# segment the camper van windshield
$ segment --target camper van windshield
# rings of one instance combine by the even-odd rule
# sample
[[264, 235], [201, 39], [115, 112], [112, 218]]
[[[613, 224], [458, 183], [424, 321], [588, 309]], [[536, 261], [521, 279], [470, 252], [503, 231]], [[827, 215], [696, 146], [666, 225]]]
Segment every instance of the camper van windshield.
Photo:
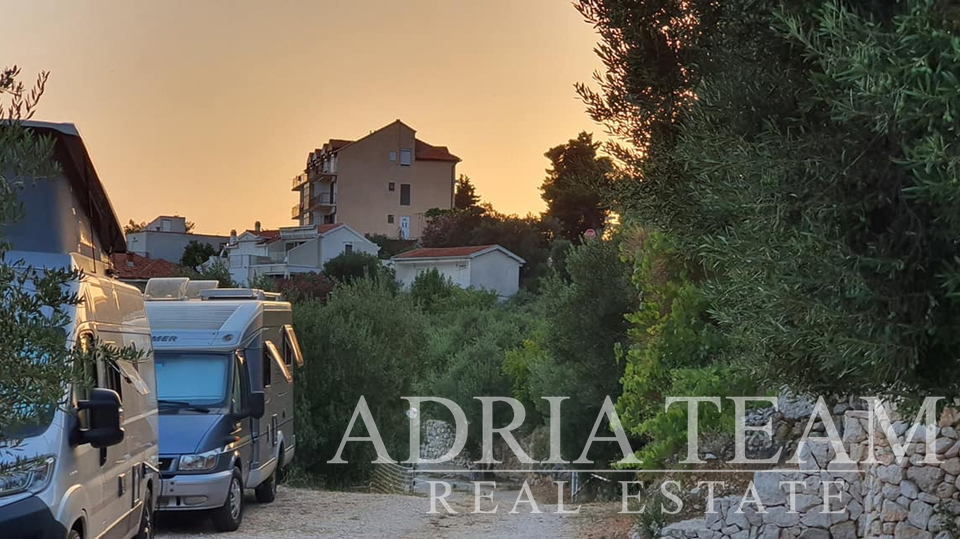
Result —
[[158, 399], [162, 408], [165, 402], [198, 407], [220, 405], [226, 400], [231, 355], [222, 353], [191, 353], [155, 352], [155, 363]]

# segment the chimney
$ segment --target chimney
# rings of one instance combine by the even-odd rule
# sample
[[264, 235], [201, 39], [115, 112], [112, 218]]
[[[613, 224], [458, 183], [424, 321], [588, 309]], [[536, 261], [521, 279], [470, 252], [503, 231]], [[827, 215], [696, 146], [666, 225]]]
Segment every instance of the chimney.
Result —
[[234, 245], [236, 244], [238, 240], [237, 233], [235, 229], [234, 229], [230, 231], [230, 236], [229, 243], [230, 245]]
[[255, 223], [255, 227], [254, 229], [255, 233], [259, 234], [261, 231], [261, 223], [260, 221], [256, 221]]

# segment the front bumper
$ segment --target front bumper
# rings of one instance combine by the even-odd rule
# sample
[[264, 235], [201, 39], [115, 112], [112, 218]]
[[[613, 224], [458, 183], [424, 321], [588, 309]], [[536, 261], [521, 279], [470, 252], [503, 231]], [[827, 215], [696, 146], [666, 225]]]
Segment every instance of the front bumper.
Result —
[[164, 476], [157, 509], [161, 511], [177, 511], [215, 509], [223, 506], [226, 500], [233, 471], [230, 469], [225, 471], [206, 474], [187, 474]]
[[49, 507], [40, 499], [34, 496], [29, 497], [0, 507], [0, 529], [3, 537], [23, 539], [62, 539], [66, 537], [67, 531], [63, 524], [55, 519]]

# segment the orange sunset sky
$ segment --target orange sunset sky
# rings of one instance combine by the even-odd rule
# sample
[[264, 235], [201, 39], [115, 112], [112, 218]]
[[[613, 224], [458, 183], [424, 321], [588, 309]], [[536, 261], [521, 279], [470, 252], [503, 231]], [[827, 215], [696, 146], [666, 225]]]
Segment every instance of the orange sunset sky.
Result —
[[603, 133], [587, 116], [572, 84], [589, 80], [600, 64], [593, 51], [597, 35], [567, 0], [329, 0], [257, 2], [250, 0], [70, 0], [0, 0], [6, 28], [0, 34], [0, 63], [21, 66], [28, 81], [41, 69], [52, 73], [36, 119], [77, 123], [121, 221], [147, 221], [160, 214], [178, 214], [196, 222], [198, 232], [220, 233], [251, 227], [256, 219], [271, 227], [293, 225], [289, 208], [297, 202], [289, 180], [303, 169], [308, 152], [330, 138], [358, 138], [399, 118], [417, 130], [419, 139], [445, 146], [463, 159], [457, 171], [471, 176], [481, 197], [506, 213], [540, 212], [544, 206], [538, 190], [548, 164], [543, 152], [585, 130]]

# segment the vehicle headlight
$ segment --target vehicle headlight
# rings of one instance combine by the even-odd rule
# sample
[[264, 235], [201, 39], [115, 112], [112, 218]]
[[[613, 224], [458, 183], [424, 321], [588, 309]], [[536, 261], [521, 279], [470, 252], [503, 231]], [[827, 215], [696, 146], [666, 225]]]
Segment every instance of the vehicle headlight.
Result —
[[52, 478], [56, 459], [52, 456], [44, 456], [18, 463], [5, 467], [0, 466], [0, 497], [24, 492], [38, 493], [48, 486]]
[[178, 470], [185, 471], [205, 471], [210, 470], [216, 467], [221, 450], [219, 448], [204, 453], [192, 455], [187, 455], [181, 456], [179, 461]]

